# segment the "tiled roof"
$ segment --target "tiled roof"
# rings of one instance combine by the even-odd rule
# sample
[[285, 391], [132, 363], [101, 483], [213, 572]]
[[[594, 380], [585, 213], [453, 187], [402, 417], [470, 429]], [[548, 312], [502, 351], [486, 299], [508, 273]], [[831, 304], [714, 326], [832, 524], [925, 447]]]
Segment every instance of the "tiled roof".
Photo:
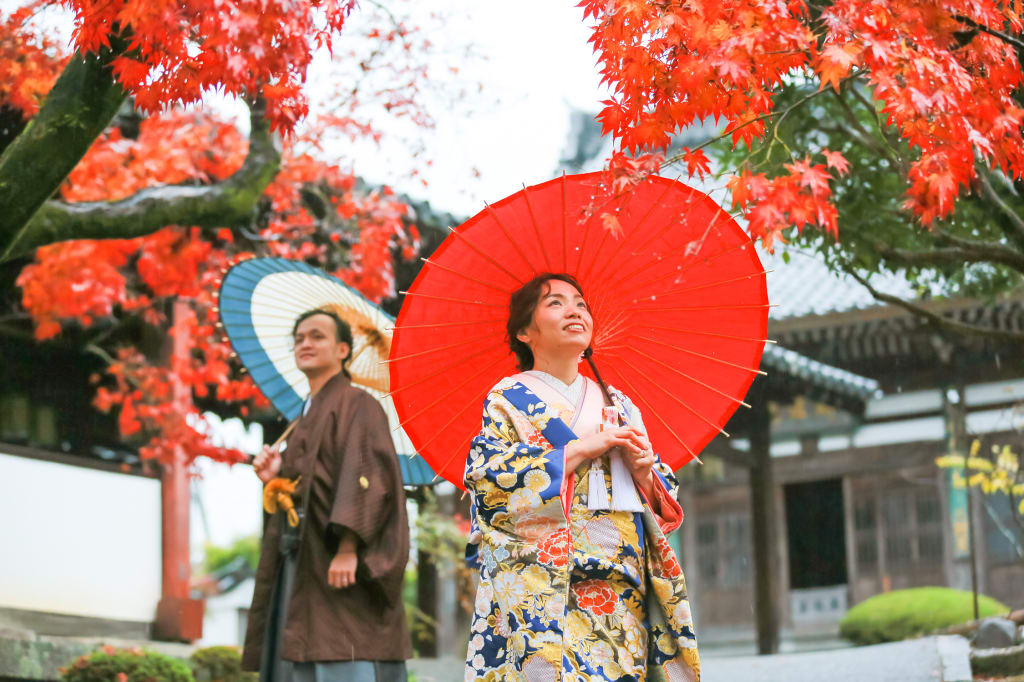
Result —
[[774, 372], [783, 373], [789, 378], [805, 383], [812, 392], [836, 395], [843, 402], [866, 403], [869, 399], [881, 397], [879, 382], [826, 364], [774, 344], [766, 344], [761, 365], [770, 375]]
[[[780, 306], [772, 310], [771, 319], [778, 320], [851, 311], [885, 305], [876, 301], [866, 289], [847, 275], [835, 273], [826, 266], [820, 255], [793, 249], [789, 250], [789, 263], [784, 262], [781, 248], [773, 255], [761, 251], [760, 255], [765, 268], [771, 270], [766, 277], [770, 303]], [[876, 275], [869, 280], [872, 286], [881, 292], [909, 299], [915, 298], [915, 292], [905, 279], [892, 275]]]

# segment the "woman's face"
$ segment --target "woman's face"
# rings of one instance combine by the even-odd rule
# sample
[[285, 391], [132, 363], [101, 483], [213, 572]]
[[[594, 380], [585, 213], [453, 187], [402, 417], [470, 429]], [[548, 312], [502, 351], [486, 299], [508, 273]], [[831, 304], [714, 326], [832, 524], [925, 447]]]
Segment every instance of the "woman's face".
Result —
[[518, 334], [517, 338], [528, 345], [536, 357], [546, 355], [569, 353], [582, 353], [590, 344], [593, 332], [593, 321], [587, 305], [579, 291], [567, 282], [555, 279], [548, 281], [545, 285], [529, 326]]

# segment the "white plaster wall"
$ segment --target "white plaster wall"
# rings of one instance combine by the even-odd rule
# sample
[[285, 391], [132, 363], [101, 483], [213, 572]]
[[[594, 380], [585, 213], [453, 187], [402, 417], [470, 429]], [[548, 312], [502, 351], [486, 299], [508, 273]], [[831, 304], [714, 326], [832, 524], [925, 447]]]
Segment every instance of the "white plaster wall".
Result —
[[146, 622], [153, 621], [161, 591], [161, 528], [160, 485], [158, 480], [14, 456], [0, 453], [0, 607]]
[[244, 634], [241, 613], [247, 611], [251, 604], [255, 583], [251, 578], [243, 582], [227, 593], [207, 598], [203, 624], [203, 636], [198, 644], [203, 647], [223, 645], [242, 646]]

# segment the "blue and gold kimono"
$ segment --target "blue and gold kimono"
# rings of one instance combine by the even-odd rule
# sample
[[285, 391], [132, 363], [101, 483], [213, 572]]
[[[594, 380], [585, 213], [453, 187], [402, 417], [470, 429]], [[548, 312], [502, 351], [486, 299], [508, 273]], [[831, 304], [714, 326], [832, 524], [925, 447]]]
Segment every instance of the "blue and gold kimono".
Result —
[[[473, 498], [472, 528], [467, 556], [479, 563], [481, 577], [470, 636], [465, 679], [471, 681], [579, 682], [597, 680], [694, 682], [700, 679], [700, 667], [684, 577], [665, 535], [679, 526], [683, 513], [676, 500], [677, 484], [671, 470], [656, 459], [658, 515], [645, 503], [640, 511], [592, 508], [587, 499], [591, 482], [602, 479], [587, 474], [603, 460], [602, 472], [609, 472], [608, 456], [580, 465], [576, 472], [564, 472], [564, 447], [580, 436], [570, 427], [591, 402], [545, 392], [547, 401], [541, 399], [524, 374], [499, 381], [485, 400], [482, 429], [471, 445], [464, 480]], [[618, 412], [629, 423], [642, 429], [639, 412], [620, 392], [609, 389]], [[593, 381], [580, 376], [585, 391], [600, 391]], [[610, 473], [604, 473], [605, 485], [611, 486]]]

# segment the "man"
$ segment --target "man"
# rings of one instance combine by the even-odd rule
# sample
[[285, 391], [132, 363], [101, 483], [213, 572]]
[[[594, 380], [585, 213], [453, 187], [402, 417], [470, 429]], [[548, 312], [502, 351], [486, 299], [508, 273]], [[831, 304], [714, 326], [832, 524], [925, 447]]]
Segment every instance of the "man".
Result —
[[373, 396], [351, 385], [345, 365], [352, 353], [352, 330], [336, 314], [317, 309], [302, 314], [293, 327], [295, 363], [309, 380], [310, 394], [284, 452], [266, 447], [254, 461], [254, 470], [265, 485], [278, 478], [297, 483], [293, 501], [301, 521], [294, 529], [283, 512], [267, 517], [243, 656], [243, 667], [260, 671], [260, 682], [390, 682], [406, 680], [405, 660], [412, 656], [400, 589], [410, 546], [400, 470], [384, 411]]

